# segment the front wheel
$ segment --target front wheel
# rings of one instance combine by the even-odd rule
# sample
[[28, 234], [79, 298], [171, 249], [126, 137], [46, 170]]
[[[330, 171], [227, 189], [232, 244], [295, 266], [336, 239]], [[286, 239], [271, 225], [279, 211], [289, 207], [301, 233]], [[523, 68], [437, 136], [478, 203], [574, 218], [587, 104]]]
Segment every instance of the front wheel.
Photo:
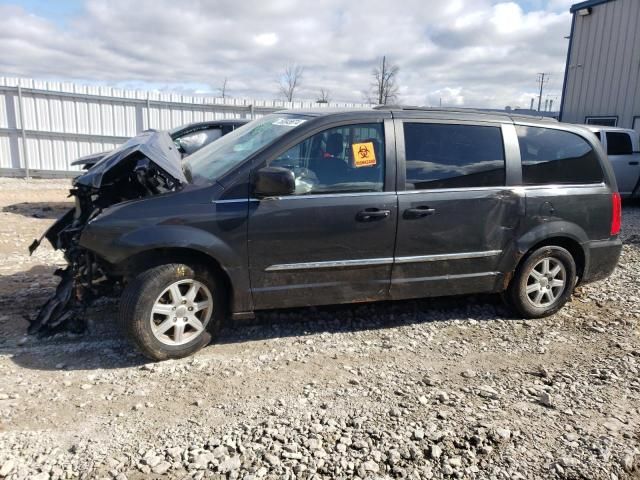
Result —
[[539, 318], [549, 316], [557, 312], [569, 300], [576, 282], [576, 264], [571, 254], [564, 248], [557, 246], [543, 246], [530, 254], [518, 268], [506, 292], [507, 303], [518, 313], [526, 318]]
[[138, 275], [126, 286], [121, 299], [119, 313], [119, 321], [124, 332], [143, 354], [153, 360], [162, 360], [189, 356], [208, 344], [211, 340], [213, 334], [217, 333], [224, 317], [224, 297], [221, 284], [208, 270], [181, 264], [168, 264], [152, 268]]

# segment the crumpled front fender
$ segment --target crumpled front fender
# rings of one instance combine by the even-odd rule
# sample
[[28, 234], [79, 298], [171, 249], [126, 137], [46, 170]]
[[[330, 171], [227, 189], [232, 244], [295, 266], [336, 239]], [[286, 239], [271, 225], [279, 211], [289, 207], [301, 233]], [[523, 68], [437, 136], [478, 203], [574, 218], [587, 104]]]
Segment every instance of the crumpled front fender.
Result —
[[[110, 274], [126, 276], [131, 273], [128, 268], [136, 269], [137, 259], [146, 254], [153, 256], [162, 254], [162, 250], [172, 251], [181, 250], [183, 254], [190, 251], [205, 255], [221, 268], [228, 277], [233, 288], [232, 311], [247, 311], [253, 309], [246, 259], [243, 255], [245, 248], [234, 248], [209, 232], [189, 226], [183, 225], [162, 224], [144, 227], [119, 233], [112, 231], [106, 232], [90, 224], [82, 234], [80, 245], [90, 250], [111, 266]], [[171, 262], [172, 258], [158, 258], [158, 260]]]
[[143, 227], [132, 231], [127, 231], [119, 235], [117, 231], [108, 233], [90, 224], [84, 231], [80, 240], [80, 245], [94, 252], [109, 263], [115, 265], [122, 263], [128, 258], [148, 250], [153, 250], [167, 248], [182, 248], [194, 250], [204, 253], [215, 259], [223, 266], [243, 263], [231, 247], [215, 236], [203, 230], [184, 225], [155, 225]]

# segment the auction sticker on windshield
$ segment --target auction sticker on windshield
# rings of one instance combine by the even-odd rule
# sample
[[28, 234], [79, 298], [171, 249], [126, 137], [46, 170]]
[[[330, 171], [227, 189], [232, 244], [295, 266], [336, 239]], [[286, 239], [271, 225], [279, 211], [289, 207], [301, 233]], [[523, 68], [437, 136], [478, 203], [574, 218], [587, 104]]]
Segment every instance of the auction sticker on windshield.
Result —
[[306, 121], [305, 119], [294, 119], [282, 118], [278, 118], [271, 124], [281, 126], [297, 127]]
[[374, 147], [372, 142], [366, 142], [364, 143], [356, 143], [352, 144], [353, 155], [355, 167], [376, 166], [376, 159]]

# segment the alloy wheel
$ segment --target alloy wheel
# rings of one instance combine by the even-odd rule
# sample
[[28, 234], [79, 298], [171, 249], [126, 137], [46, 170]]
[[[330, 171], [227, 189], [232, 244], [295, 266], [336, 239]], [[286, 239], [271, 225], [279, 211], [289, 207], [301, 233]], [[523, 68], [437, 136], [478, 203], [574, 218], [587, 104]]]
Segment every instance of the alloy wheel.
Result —
[[202, 283], [192, 279], [185, 279], [172, 283], [159, 295], [153, 305], [150, 317], [151, 329], [156, 339], [165, 345], [178, 346], [188, 343], [200, 335], [205, 329], [212, 316], [213, 308], [213, 302], [211, 293], [207, 287]]
[[527, 278], [526, 291], [526, 295], [530, 303], [534, 306], [540, 308], [546, 308], [554, 304], [560, 298], [566, 287], [566, 280], [567, 274], [564, 264], [559, 260], [553, 257], [548, 257], [542, 259], [534, 265]]

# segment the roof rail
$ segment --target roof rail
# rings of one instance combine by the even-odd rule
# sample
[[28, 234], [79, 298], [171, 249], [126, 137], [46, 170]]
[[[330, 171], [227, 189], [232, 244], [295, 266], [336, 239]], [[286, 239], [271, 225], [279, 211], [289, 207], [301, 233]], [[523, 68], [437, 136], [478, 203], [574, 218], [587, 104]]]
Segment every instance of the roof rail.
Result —
[[403, 105], [378, 105], [371, 108], [378, 110], [406, 110], [427, 111], [436, 112], [440, 111], [444, 112], [467, 113], [473, 113], [491, 115], [509, 115], [509, 112], [493, 111], [482, 110], [470, 108], [450, 107], [431, 107], [425, 106]]
[[442, 112], [467, 113], [481, 114], [488, 115], [502, 115], [509, 116], [511, 112], [496, 111], [477, 109], [472, 108], [454, 107], [423, 107], [425, 106], [417, 107], [413, 106], [409, 106], [402, 109], [409, 110], [423, 110], [435, 112], [441, 111]]
[[534, 118], [538, 120], [556, 121], [554, 118], [541, 115], [537, 115], [528, 113], [522, 113], [515, 111], [506, 111], [487, 109], [479, 109], [459, 107], [431, 107], [421, 106], [399, 105], [379, 105], [372, 108], [378, 110], [394, 110], [417, 111], [452, 113], [470, 114], [488, 116], [500, 117], [514, 119], [530, 119]]

